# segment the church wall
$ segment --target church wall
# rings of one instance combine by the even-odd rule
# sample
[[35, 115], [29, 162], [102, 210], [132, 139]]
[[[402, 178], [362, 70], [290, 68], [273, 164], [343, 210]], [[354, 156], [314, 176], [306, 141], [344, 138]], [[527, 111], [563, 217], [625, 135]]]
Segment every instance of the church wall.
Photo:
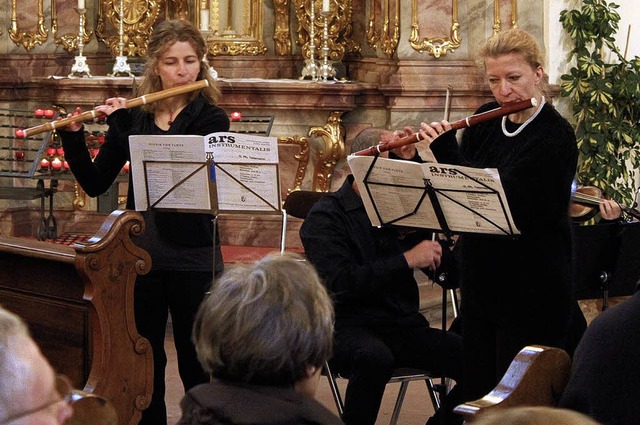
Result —
[[[514, 23], [538, 35], [545, 45], [559, 38], [551, 22], [557, 20], [558, 2], [545, 2], [457, 0], [456, 17], [453, 8], [454, 0], [419, 0], [415, 2], [408, 0], [332, 0], [331, 23], [342, 30], [329, 38], [347, 51], [341, 56], [333, 44], [330, 53], [336, 55], [337, 78], [328, 82], [301, 81], [304, 60], [302, 55], [309, 49], [308, 25], [300, 30], [299, 11], [309, 4], [296, 0], [261, 1], [263, 52], [230, 55], [219, 53], [220, 42], [211, 38], [209, 62], [218, 73], [223, 94], [221, 105], [227, 112], [240, 111], [246, 115], [272, 115], [274, 119], [271, 135], [281, 137], [307, 137], [311, 143], [312, 151], [303, 189], [313, 188], [316, 162], [328, 143], [345, 143], [347, 153], [350, 141], [361, 129], [371, 125], [391, 128], [442, 119], [449, 87], [451, 120], [464, 118], [491, 97], [475, 63], [475, 51], [479, 44], [495, 30], [508, 28]], [[79, 105], [86, 109], [113, 95], [131, 96], [132, 80], [107, 78], [113, 67], [113, 51], [97, 40], [95, 32], [100, 20], [98, 1], [87, 0], [87, 30], [92, 33], [83, 49], [94, 78], [68, 79], [78, 49], [66, 50], [62, 44], [56, 45], [51, 31], [52, 15], [51, 4], [56, 3], [58, 28], [57, 37], [77, 31], [78, 21], [74, 0], [20, 0], [17, 6], [21, 30], [37, 29], [38, 1], [44, 5], [44, 27], [50, 32], [42, 44], [36, 44], [27, 49], [11, 40], [12, 6], [0, 10], [0, 107], [15, 107], [30, 110], [56, 103], [72, 109]], [[195, 22], [198, 11], [193, 7], [200, 2], [182, 0], [169, 2], [147, 0], [148, 4], [158, 4], [160, 17], [187, 16]], [[339, 140], [325, 140], [309, 133], [312, 129], [327, 127], [333, 112], [338, 114], [342, 131]], [[73, 182], [64, 182], [60, 196], [56, 195], [56, 209], [72, 210]], [[330, 184], [325, 190], [337, 188], [347, 172], [344, 157], [339, 157], [329, 177]], [[322, 20], [318, 18], [316, 26], [316, 56], [322, 64]], [[38, 208], [37, 202], [20, 202], [0, 200], [0, 208], [24, 208], [25, 204]], [[368, 40], [369, 19], [372, 15], [376, 44]], [[118, 35], [117, 29], [106, 20], [106, 29], [101, 30], [113, 37]], [[389, 31], [383, 31], [383, 10], [389, 10]], [[285, 42], [276, 39], [283, 25], [288, 29]], [[87, 200], [86, 210], [96, 210], [95, 200]], [[419, 34], [418, 40], [411, 40], [414, 23]], [[134, 67], [141, 59], [131, 56], [130, 62]], [[397, 25], [398, 37], [395, 44], [393, 30]], [[63, 78], [57, 81], [47, 78], [54, 75]], [[351, 16], [349, 23], [340, 19], [347, 15]], [[111, 6], [110, 0], [101, 0], [104, 5]], [[108, 8], [100, 12], [108, 15]]]

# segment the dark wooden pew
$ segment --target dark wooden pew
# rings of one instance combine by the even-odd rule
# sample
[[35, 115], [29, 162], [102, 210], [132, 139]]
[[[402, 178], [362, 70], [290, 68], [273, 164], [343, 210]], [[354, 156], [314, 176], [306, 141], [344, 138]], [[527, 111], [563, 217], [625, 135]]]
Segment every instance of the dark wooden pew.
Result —
[[137, 275], [147, 273], [151, 266], [151, 259], [147, 252], [134, 245], [131, 237], [144, 231], [144, 224], [140, 213], [118, 210], [110, 214], [96, 234], [87, 243], [68, 246], [14, 237], [0, 237], [0, 304], [24, 318], [43, 352], [57, 371], [70, 377], [75, 387], [100, 395], [111, 401], [117, 411], [119, 424], [137, 424], [152, 395], [152, 352], [148, 341], [137, 333], [134, 319], [133, 292]]

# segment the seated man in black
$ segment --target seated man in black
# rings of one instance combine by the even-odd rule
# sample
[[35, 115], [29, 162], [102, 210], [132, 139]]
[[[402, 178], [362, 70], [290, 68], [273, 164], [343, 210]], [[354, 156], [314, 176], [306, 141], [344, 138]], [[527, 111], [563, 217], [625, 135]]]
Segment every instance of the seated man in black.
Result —
[[[385, 387], [394, 367], [413, 367], [427, 370], [438, 376], [442, 374], [455, 380], [458, 384], [445, 399], [446, 412], [438, 412], [428, 423], [441, 424], [441, 414], [445, 414], [447, 424], [462, 423], [462, 418], [450, 411], [457, 404], [462, 365], [462, 343], [459, 335], [431, 328], [428, 321], [419, 311], [419, 295], [413, 269], [434, 269], [440, 266], [443, 250], [442, 244], [431, 240], [431, 233], [417, 230], [388, 227], [377, 228], [371, 225], [351, 174], [339, 190], [324, 197], [313, 207], [301, 228], [300, 233], [307, 257], [314, 264], [333, 297], [336, 315], [333, 357], [331, 363], [338, 372], [349, 378], [346, 393], [343, 420], [347, 425], [375, 423]], [[392, 133], [386, 130], [371, 128], [363, 131], [354, 140], [350, 151], [354, 152], [378, 143], [382, 137], [392, 137]], [[414, 160], [418, 158], [414, 144], [395, 149], [393, 154]]]

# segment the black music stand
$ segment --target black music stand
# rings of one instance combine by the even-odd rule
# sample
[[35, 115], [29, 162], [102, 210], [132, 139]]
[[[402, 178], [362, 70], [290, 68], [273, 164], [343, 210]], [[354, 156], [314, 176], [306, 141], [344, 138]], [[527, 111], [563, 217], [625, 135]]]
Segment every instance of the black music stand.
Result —
[[[436, 188], [429, 179], [424, 178], [421, 186], [405, 182], [401, 183], [390, 181], [371, 181], [370, 177], [380, 155], [375, 155], [363, 179], [364, 191], [371, 202], [374, 212], [382, 226], [389, 225], [394, 225], [403, 227], [402, 220], [417, 213], [425, 202], [431, 204], [436, 218], [430, 226], [424, 226], [424, 229], [443, 234], [447, 239], [446, 245], [451, 246], [453, 235], [471, 232], [451, 227], [449, 222], [461, 211], [471, 212], [480, 228], [480, 222], [488, 223], [496, 235], [511, 237], [516, 237], [518, 231], [509, 219], [510, 215], [509, 208], [506, 199], [502, 197], [498, 191], [476, 178], [455, 167], [456, 174], [475, 184], [464, 188]], [[415, 201], [414, 207], [408, 212], [400, 216], [388, 218], [384, 220], [376, 203], [375, 195], [370, 186], [380, 186], [400, 188], [408, 192], [419, 193], [412, 197]], [[495, 220], [472, 206], [464, 204], [456, 199], [453, 194], [462, 192], [471, 197], [486, 195], [494, 197], [501, 213], [500, 220]], [[457, 271], [454, 265], [452, 269], [443, 271], [435, 270], [431, 279], [442, 286], [442, 336], [446, 336], [447, 306], [447, 290], [457, 286]], [[434, 385], [440, 396], [440, 408], [443, 412], [441, 419], [445, 424], [446, 395], [447, 391], [446, 376], [442, 374], [440, 385]], [[452, 218], [447, 217], [440, 200], [451, 203], [457, 211], [450, 212]], [[454, 257], [453, 251], [450, 257], [452, 261]], [[484, 233], [479, 230], [472, 233]], [[445, 165], [439, 164], [444, 167], [451, 167]]]
[[[499, 179], [495, 178], [489, 170], [443, 164], [421, 164], [408, 161], [398, 161], [400, 176], [388, 175], [388, 169], [393, 167], [389, 161], [397, 162], [393, 160], [379, 158], [377, 154], [368, 165], [363, 162], [372, 157], [362, 156], [354, 156], [349, 158], [349, 164], [358, 182], [362, 182], [361, 195], [372, 224], [377, 226], [394, 225], [427, 229], [442, 233], [449, 237], [455, 234], [470, 233], [515, 237], [520, 234], [511, 217], [510, 210]], [[417, 176], [415, 166], [420, 167], [421, 176]], [[381, 164], [376, 166], [380, 159]]]
[[[137, 210], [159, 210], [176, 212], [213, 214], [213, 242], [218, 241], [217, 228], [220, 213], [260, 212], [282, 215], [277, 152], [277, 138], [221, 132], [205, 136], [191, 135], [138, 135], [130, 136], [131, 165]], [[250, 155], [240, 150], [244, 146], [261, 148]], [[215, 275], [216, 265], [216, 249], [213, 254], [213, 270]], [[265, 176], [273, 177], [275, 181], [263, 183]], [[216, 152], [216, 145], [222, 145], [222, 151]], [[233, 143], [224, 143], [229, 139]], [[172, 154], [179, 151], [179, 155]]]
[[610, 296], [622, 296], [631, 295], [636, 292], [640, 275], [640, 263], [637, 259], [640, 255], [640, 222], [622, 223], [609, 223], [585, 226], [577, 226], [573, 227], [574, 247], [574, 276], [573, 289], [576, 299], [593, 299], [601, 297], [603, 301], [602, 310], [608, 309], [608, 300]]
[[634, 222], [619, 223], [620, 231], [620, 248], [618, 252], [618, 259], [615, 270], [612, 277], [610, 292], [611, 296], [625, 296], [634, 294], [639, 289], [640, 283], [640, 253], [640, 222], [634, 221]]

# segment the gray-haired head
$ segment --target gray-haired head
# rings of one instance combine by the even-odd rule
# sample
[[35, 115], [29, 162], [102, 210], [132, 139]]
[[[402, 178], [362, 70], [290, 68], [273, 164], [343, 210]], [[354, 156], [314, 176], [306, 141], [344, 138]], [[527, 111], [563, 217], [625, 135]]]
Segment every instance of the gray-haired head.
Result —
[[202, 303], [196, 318], [193, 335], [199, 359], [204, 369], [216, 378], [262, 385], [289, 386], [306, 377], [308, 366], [320, 367], [331, 356], [334, 315], [331, 299], [312, 265], [294, 254], [274, 254], [252, 264], [241, 264], [230, 268], [213, 284], [211, 292]]

